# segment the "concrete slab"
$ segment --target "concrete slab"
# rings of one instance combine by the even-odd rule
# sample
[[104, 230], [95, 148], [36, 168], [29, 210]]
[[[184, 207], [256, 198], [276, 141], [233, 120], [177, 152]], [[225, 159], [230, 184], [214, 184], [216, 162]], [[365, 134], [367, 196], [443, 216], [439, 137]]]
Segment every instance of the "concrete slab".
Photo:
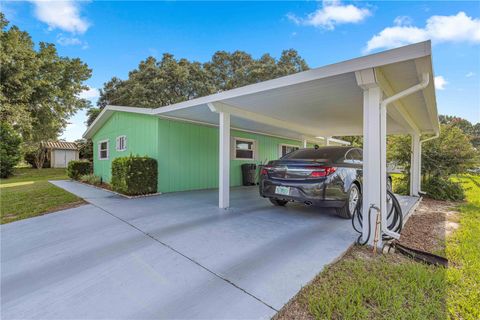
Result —
[[[319, 272], [343, 253], [353, 242], [357, 235], [352, 229], [350, 221], [338, 218], [332, 210], [290, 204], [285, 207], [274, 207], [267, 200], [260, 198], [256, 187], [232, 188], [231, 209], [225, 210], [217, 208], [217, 190], [207, 190], [166, 194], [144, 198], [127, 199], [114, 194], [71, 181], [58, 181], [54, 184], [87, 199], [90, 205], [2, 226], [2, 292], [8, 292], [2, 300], [2, 318], [99, 318], [261, 318], [270, 317]], [[406, 197], [400, 202], [405, 206], [415, 203]]]
[[2, 247], [1, 258], [1, 286], [2, 298], [1, 319], [90, 319], [107, 318], [111, 319], [208, 318], [270, 318], [275, 311], [251, 296], [165, 246], [100, 209], [89, 205], [1, 226]]

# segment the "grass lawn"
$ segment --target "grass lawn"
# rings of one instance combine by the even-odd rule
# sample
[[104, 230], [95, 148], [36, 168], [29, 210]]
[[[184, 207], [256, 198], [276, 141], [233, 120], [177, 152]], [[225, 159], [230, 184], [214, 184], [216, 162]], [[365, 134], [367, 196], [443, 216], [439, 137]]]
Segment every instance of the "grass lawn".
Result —
[[47, 180], [54, 180], [69, 179], [66, 175], [65, 169], [47, 168], [41, 170], [28, 168], [20, 168], [15, 171], [15, 175], [7, 179], [0, 179], [0, 198], [1, 224], [32, 217], [80, 204], [84, 202], [82, 199], [51, 184]]
[[[463, 185], [468, 200], [464, 204], [456, 205], [458, 228], [446, 237], [439, 252], [445, 252], [450, 264], [448, 268], [429, 266], [406, 258], [397, 254], [381, 255], [373, 256], [370, 250], [364, 247], [355, 247], [340, 261], [328, 267], [314, 279], [312, 283], [302, 289], [292, 301], [277, 314], [276, 319], [463, 319], [480, 319], [480, 176], [464, 175], [453, 178]], [[445, 207], [450, 204], [443, 202]]]

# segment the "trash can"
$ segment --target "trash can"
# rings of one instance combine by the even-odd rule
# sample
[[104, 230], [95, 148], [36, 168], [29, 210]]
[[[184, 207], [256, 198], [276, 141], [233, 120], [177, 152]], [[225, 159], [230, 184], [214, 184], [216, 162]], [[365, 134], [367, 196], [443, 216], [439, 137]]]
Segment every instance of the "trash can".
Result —
[[256, 164], [253, 164], [249, 163], [247, 164], [243, 164], [241, 165], [242, 173], [242, 177], [243, 185], [246, 186], [250, 186], [255, 185], [256, 173]]

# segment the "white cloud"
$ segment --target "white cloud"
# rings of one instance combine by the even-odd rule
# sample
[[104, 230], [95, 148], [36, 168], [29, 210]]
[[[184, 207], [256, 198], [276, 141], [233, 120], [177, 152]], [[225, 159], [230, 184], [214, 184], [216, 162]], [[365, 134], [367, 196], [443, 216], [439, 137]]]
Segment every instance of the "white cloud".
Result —
[[435, 76], [434, 80], [435, 88], [438, 90], [444, 90], [446, 85], [449, 84], [443, 76]]
[[447, 16], [432, 16], [427, 20], [424, 29], [410, 25], [411, 21], [402, 19], [404, 17], [397, 17], [394, 22], [395, 26], [386, 28], [374, 36], [367, 42], [367, 46], [364, 50], [365, 53], [378, 49], [385, 48], [385, 49], [392, 48], [429, 39], [436, 43], [445, 42], [457, 42], [480, 43], [480, 19], [467, 16], [464, 12], [460, 12], [455, 15]]
[[35, 17], [48, 25], [50, 29], [60, 29], [64, 31], [81, 34], [87, 31], [89, 24], [80, 14], [79, 2], [68, 0], [31, 0], [35, 7]]
[[57, 43], [58, 43], [63, 46], [80, 45], [82, 44], [82, 41], [79, 39], [75, 37], [68, 37], [64, 36], [61, 34], [60, 33], [57, 37]]
[[304, 25], [322, 28], [329, 30], [333, 30], [336, 25], [352, 23], [359, 23], [371, 15], [371, 11], [365, 8], [360, 8], [351, 4], [344, 5], [339, 1], [323, 1], [322, 7], [311, 13], [305, 18], [300, 18], [293, 14], [288, 14], [287, 16], [290, 20], [299, 25]]
[[397, 26], [407, 26], [412, 25], [413, 21], [412, 21], [411, 17], [407, 16], [399, 16], [394, 19], [394, 24]]
[[79, 38], [72, 36], [66, 36], [62, 34], [58, 34], [57, 37], [57, 43], [63, 46], [81, 46], [82, 49], [87, 49], [88, 47], [88, 43], [79, 39]]
[[89, 87], [88, 89], [83, 91], [79, 94], [79, 98], [90, 100], [94, 100], [98, 98], [99, 96], [99, 92], [97, 88]]
[[476, 75], [474, 72], [468, 72], [465, 76], [468, 78], [472, 77]]

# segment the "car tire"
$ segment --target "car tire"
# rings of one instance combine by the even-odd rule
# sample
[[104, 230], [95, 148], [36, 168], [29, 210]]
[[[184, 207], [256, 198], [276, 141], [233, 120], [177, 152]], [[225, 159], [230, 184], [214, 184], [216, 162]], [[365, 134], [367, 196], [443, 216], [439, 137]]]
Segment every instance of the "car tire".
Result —
[[387, 190], [393, 192], [393, 185], [392, 180], [389, 176], [387, 179]]
[[336, 211], [337, 215], [345, 219], [351, 219], [356, 206], [361, 196], [360, 190], [358, 186], [356, 184], [352, 184], [349, 191], [348, 192], [347, 196], [347, 200], [344, 206], [340, 208], [336, 208]]
[[277, 206], [284, 206], [289, 202], [286, 200], [282, 200], [274, 198], [269, 198], [270, 202], [274, 205]]

